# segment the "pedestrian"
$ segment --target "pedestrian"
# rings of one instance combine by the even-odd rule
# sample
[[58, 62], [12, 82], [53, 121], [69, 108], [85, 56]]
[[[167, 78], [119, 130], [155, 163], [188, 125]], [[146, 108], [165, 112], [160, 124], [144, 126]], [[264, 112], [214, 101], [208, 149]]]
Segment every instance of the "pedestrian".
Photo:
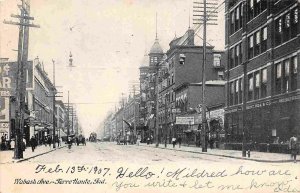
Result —
[[48, 138], [46, 136], [43, 138], [43, 142], [46, 148], [48, 142]]
[[173, 148], [175, 148], [176, 142], [176, 137], [173, 137], [172, 140]]
[[51, 148], [52, 139], [49, 135], [48, 140], [47, 142], [49, 146]]
[[25, 138], [22, 138], [22, 151], [25, 151], [26, 147], [26, 142]]
[[295, 138], [294, 134], [290, 139], [289, 142], [289, 147], [291, 155], [291, 157], [294, 161], [295, 164], [296, 162], [296, 157], [298, 153], [298, 143], [297, 145], [298, 140], [296, 136]]
[[1, 137], [1, 150], [5, 150], [6, 148], [6, 143], [5, 145], [6, 139], [6, 138], [3, 134]]
[[137, 145], [139, 146], [141, 140], [141, 136], [139, 135], [138, 134], [137, 141]]
[[32, 150], [33, 153], [37, 145], [37, 143], [36, 139], [33, 135], [30, 140], [30, 143]]
[[13, 139], [15, 138], [11, 139], [10, 144], [10, 149], [12, 149], [12, 151], [15, 147], [15, 139]]
[[209, 142], [208, 140], [210, 147], [210, 149], [213, 149], [214, 141], [214, 139], [212, 137], [210, 140], [209, 138]]
[[183, 139], [179, 136], [177, 140], [177, 141], [179, 145], [179, 149], [181, 146], [182, 140]]
[[147, 145], [151, 144], [150, 143], [150, 138], [148, 136], [147, 141]]

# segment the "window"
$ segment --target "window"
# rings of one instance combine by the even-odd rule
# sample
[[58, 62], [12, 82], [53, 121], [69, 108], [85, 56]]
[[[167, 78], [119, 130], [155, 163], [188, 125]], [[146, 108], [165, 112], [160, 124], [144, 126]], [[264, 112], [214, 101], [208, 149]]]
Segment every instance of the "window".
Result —
[[235, 31], [234, 25], [235, 23], [235, 15], [233, 10], [230, 14], [231, 14], [231, 25], [230, 23], [231, 27], [230, 30], [231, 28], [231, 33], [232, 35]]
[[186, 56], [184, 54], [180, 54], [179, 57], [179, 63], [182, 65], [186, 64], [185, 63]]
[[242, 3], [236, 7], [230, 14], [230, 34], [232, 34], [236, 32], [237, 31], [242, 28], [242, 15], [243, 17], [242, 11], [243, 13], [242, 8], [242, 4], [244, 3]]
[[239, 80], [236, 80], [235, 83], [235, 93], [234, 102], [235, 100], [234, 104], [238, 104], [238, 100], [239, 86]]
[[236, 67], [239, 63], [239, 55], [240, 51], [239, 50], [239, 46], [236, 46], [235, 49], [235, 65]]
[[214, 59], [213, 62], [215, 67], [220, 67], [221, 65], [221, 54], [215, 54], [213, 55]]
[[252, 100], [253, 98], [253, 76], [254, 75], [250, 74], [248, 76], [248, 101]]
[[230, 85], [230, 98], [229, 96], [230, 100], [230, 105], [233, 105], [234, 103], [233, 104], [234, 100], [234, 91], [235, 93], [234, 86], [234, 82], [231, 82]]
[[264, 27], [262, 30], [262, 35], [261, 48], [261, 52], [265, 52], [267, 49], [267, 27]]
[[260, 98], [259, 94], [261, 93], [259, 93], [260, 87], [260, 75], [259, 71], [255, 73], [255, 84], [254, 95], [254, 99], [259, 99]]
[[242, 43], [240, 43], [239, 46], [239, 52], [240, 50], [239, 55], [239, 59], [240, 65], [243, 61], [242, 60]]
[[222, 71], [218, 71], [218, 80], [224, 80], [224, 72]]
[[292, 23], [291, 21], [291, 38], [293, 38], [297, 36], [298, 31], [297, 27], [298, 23], [298, 8], [294, 8], [296, 9], [292, 10], [291, 19]]
[[293, 23], [298, 23], [298, 8], [294, 9], [293, 13], [294, 19], [293, 18]]
[[276, 94], [282, 93], [281, 92], [281, 63], [277, 63], [279, 64], [275, 64], [276, 69], [276, 73], [275, 84]]
[[260, 52], [260, 31], [257, 31], [255, 34], [255, 43], [254, 56], [258, 55]]
[[241, 47], [241, 43], [239, 43], [239, 44], [230, 49], [230, 53], [231, 57], [230, 60], [230, 68], [233, 68], [237, 66], [242, 63], [242, 56]]
[[287, 60], [285, 60], [284, 63], [284, 69], [283, 84], [283, 92], [288, 92], [289, 90], [289, 83], [290, 67], [290, 63], [289, 59]]
[[263, 68], [265, 69], [262, 69], [261, 85], [261, 97], [263, 98], [267, 96], [267, 68]]
[[248, 14], [249, 18], [248, 17], [249, 21], [253, 19], [255, 17], [261, 13], [265, 10], [266, 10], [267, 6], [267, 0], [249, 0], [248, 4], [249, 6]]
[[288, 13], [285, 17], [285, 27], [288, 28], [290, 27], [290, 14]]
[[254, 52], [253, 45], [254, 47], [253, 40], [253, 36], [254, 35], [250, 36], [248, 40], [249, 42], [249, 48], [248, 55], [249, 59], [253, 57], [254, 56]]
[[234, 62], [234, 56], [235, 56], [234, 52], [234, 48], [231, 48], [230, 51], [230, 68], [231, 68], [235, 67]]
[[295, 37], [296, 37], [299, 32], [298, 26], [298, 7], [296, 7], [284, 15], [279, 17], [275, 22], [275, 28], [276, 26], [275, 35], [275, 45], [277, 46]]
[[260, 29], [254, 33], [252, 34], [254, 35], [249, 36], [248, 40], [249, 48], [248, 54], [249, 59], [262, 53], [266, 51], [267, 49], [267, 26]]
[[249, 3], [248, 15], [249, 21], [253, 19], [254, 15], [254, 0], [249, 0], [249, 1], [248, 5]]
[[295, 57], [292, 57], [291, 64], [291, 90], [296, 90], [297, 88], [297, 71], [298, 65], [297, 56], [293, 56]]
[[243, 101], [243, 78], [240, 78], [239, 81], [239, 103], [242, 103]]

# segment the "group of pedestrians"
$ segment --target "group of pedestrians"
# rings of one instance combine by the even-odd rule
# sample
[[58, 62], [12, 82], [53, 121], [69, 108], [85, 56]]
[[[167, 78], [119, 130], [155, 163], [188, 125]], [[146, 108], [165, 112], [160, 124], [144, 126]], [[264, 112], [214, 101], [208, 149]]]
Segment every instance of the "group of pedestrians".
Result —
[[182, 138], [179, 136], [178, 138], [174, 137], [172, 139], [173, 148], [175, 148], [176, 144], [178, 143], [180, 149], [182, 141]]

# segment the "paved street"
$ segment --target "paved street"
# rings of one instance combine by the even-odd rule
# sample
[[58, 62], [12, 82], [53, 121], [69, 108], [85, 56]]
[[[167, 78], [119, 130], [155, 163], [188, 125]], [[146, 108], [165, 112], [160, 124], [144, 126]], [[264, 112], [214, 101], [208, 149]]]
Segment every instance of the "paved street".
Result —
[[[267, 184], [273, 183], [285, 183], [284, 188], [289, 187], [298, 189], [300, 163], [295, 164], [291, 162], [278, 163], [260, 162], [197, 153], [187, 152], [187, 147], [173, 149], [156, 148], [152, 145], [118, 145], [113, 142], [106, 142], [94, 143], [88, 142], [86, 146], [77, 146], [73, 145], [71, 149], [64, 147], [59, 149], [51, 150], [42, 146], [38, 147], [39, 151], [45, 150], [45, 153], [29, 159], [25, 159], [20, 163], [8, 163], [0, 164], [0, 177], [5, 179], [9, 186], [4, 186], [3, 192], [14, 192], [14, 187], [20, 187], [21, 193], [27, 193], [30, 188], [32, 193], [45, 191], [45, 187], [47, 192], [65, 192], [76, 193], [97, 191], [102, 192], [184, 192], [199, 192], [199, 187], [203, 187], [203, 192], [211, 192], [208, 188], [208, 184], [204, 186], [200, 186], [198, 179], [205, 183], [213, 183], [215, 187], [221, 187], [225, 184], [231, 187], [231, 184], [237, 184], [243, 186], [243, 189], [249, 190], [249, 184], [258, 183], [251, 180], [255, 179], [261, 183], [267, 183], [260, 189], [256, 189], [265, 192], [273, 192], [277, 188]], [[119, 191], [118, 186], [122, 183], [135, 183], [139, 189], [135, 189], [127, 188], [131, 185], [124, 185]], [[222, 177], [210, 177], [206, 175], [212, 175], [221, 174], [223, 170], [226, 174], [225, 182]], [[160, 184], [159, 187], [146, 187], [147, 182], [152, 182]], [[99, 183], [92, 183], [98, 180], [105, 180], [105, 184]], [[152, 172], [156, 175], [147, 180], [147, 175], [152, 176]], [[179, 189], [182, 183], [189, 184]], [[172, 183], [175, 183], [176, 189], [172, 188]], [[220, 190], [217, 188], [213, 192]], [[185, 175], [190, 177], [182, 177]], [[69, 183], [73, 185], [65, 185]]]
[[175, 164], [177, 163], [184, 166], [186, 164], [194, 164], [199, 163], [204, 164], [221, 163], [225, 163], [230, 165], [243, 164], [279, 165], [286, 164], [292, 164], [290, 163], [260, 163], [246, 160], [242, 160], [218, 156], [206, 155], [194, 153], [179, 151], [162, 149], [158, 148], [154, 148], [150, 146], [124, 145], [117, 145], [116, 143], [104, 142], [99, 143], [89, 143], [85, 146], [75, 146], [73, 145], [71, 149], [65, 148], [60, 149], [38, 157], [28, 160], [28, 162], [37, 163], [59, 163], [70, 162], [78, 164], [92, 164], [102, 162], [118, 162], [125, 161], [129, 163], [133, 163], [147, 165], [155, 164], [160, 163], [170, 163]]

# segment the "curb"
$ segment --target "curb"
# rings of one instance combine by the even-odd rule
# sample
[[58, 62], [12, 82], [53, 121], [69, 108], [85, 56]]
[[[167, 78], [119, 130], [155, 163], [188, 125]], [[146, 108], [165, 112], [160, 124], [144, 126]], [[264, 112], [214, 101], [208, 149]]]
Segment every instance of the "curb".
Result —
[[[187, 150], [173, 149], [162, 147], [157, 147], [151, 146], [141, 145], [139, 146], [147, 147], [163, 149], [170, 150], [178, 151], [182, 152], [186, 152], [199, 154], [215, 156], [236, 159], [251, 161], [259, 162], [272, 163], [284, 163], [293, 162], [293, 160], [267, 160], [251, 158], [244, 157], [240, 157], [227, 155], [215, 154], [203, 152], [199, 152], [190, 150]], [[298, 158], [297, 161], [297, 162], [300, 161]]]
[[26, 161], [33, 158], [46, 154], [50, 153], [51, 152], [55, 151], [62, 148], [66, 147], [68, 146], [61, 146], [56, 148], [42, 153], [34, 155], [34, 156], [29, 157], [14, 161], [11, 162], [16, 163], [20, 163], [24, 161]]

